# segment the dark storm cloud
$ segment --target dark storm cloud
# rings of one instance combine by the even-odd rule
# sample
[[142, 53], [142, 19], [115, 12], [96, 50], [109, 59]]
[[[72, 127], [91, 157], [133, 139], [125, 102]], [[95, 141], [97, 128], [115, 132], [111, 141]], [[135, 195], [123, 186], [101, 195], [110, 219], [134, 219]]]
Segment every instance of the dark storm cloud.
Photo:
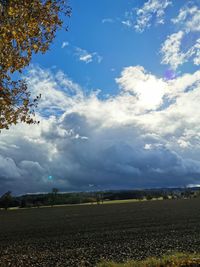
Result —
[[[11, 189], [14, 193], [37, 192], [50, 191], [52, 187], [58, 187], [61, 191], [76, 190], [88, 190], [90, 184], [99, 189], [120, 188], [135, 188], [173, 186], [184, 186], [188, 184], [199, 184], [200, 164], [198, 160], [199, 150], [197, 137], [199, 121], [199, 117], [197, 113], [191, 119], [192, 109], [196, 105], [197, 93], [199, 89], [197, 83], [194, 91], [185, 93], [183, 90], [171, 106], [163, 110], [155, 110], [152, 105], [164, 104], [159, 99], [148, 104], [148, 108], [152, 107], [151, 111], [145, 111], [144, 100], [144, 95], [138, 101], [133, 93], [122, 92], [117, 96], [107, 100], [100, 100], [96, 94], [85, 97], [78, 86], [66, 81], [66, 77], [62, 75], [62, 84], [66, 84], [76, 91], [73, 97], [65, 95], [60, 88], [60, 84], [55, 82], [53, 76], [47, 80], [37, 79], [35, 72], [33, 79], [34, 83], [33, 87], [37, 89], [41, 87], [44, 93], [44, 102], [42, 102], [42, 109], [50, 105], [54, 98], [59, 99], [58, 106], [62, 111], [62, 115], [58, 117], [55, 112], [49, 117], [40, 117], [41, 125], [34, 126], [19, 125], [1, 133], [0, 140], [0, 194]], [[128, 73], [121, 77], [120, 81], [131, 90], [132, 84], [131, 73], [135, 71], [134, 82], [138, 87], [138, 80], [143, 82], [148, 89], [148, 79], [156, 85], [156, 77], [143, 73], [141, 68], [136, 70], [132, 68]], [[176, 113], [183, 117], [179, 120], [173, 120]], [[193, 106], [186, 105], [186, 99], [193, 101]], [[158, 85], [169, 85], [158, 79]], [[164, 90], [161, 95], [156, 93], [157, 98], [165, 95]], [[186, 123], [184, 125], [184, 118], [188, 118]], [[195, 75], [195, 83], [199, 76]], [[188, 84], [185, 88], [188, 92]], [[52, 175], [52, 179], [47, 178]]]

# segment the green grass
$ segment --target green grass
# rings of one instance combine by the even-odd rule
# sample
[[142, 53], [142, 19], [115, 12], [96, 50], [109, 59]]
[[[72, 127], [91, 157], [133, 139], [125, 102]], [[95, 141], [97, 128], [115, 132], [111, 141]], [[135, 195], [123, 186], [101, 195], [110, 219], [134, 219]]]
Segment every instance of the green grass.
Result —
[[145, 260], [141, 261], [137, 261], [131, 260], [124, 263], [107, 262], [103, 262], [98, 264], [97, 267], [173, 267], [171, 266], [178, 267], [191, 267], [200, 266], [200, 254], [189, 254], [179, 253], [175, 253], [172, 255], [165, 255], [160, 258], [149, 258]]

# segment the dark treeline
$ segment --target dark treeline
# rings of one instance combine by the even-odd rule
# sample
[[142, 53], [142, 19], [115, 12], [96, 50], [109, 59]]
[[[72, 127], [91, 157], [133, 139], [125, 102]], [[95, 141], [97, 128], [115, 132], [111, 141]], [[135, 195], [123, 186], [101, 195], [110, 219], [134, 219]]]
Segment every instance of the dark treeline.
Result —
[[200, 192], [198, 188], [186, 188], [164, 189], [157, 189], [135, 190], [130, 190], [108, 191], [86, 192], [60, 193], [57, 188], [53, 188], [51, 193], [41, 194], [28, 194], [20, 196], [13, 196], [11, 192], [9, 191], [4, 194], [0, 198], [0, 208], [6, 210], [11, 207], [27, 208], [45, 206], [52, 206], [57, 205], [72, 204], [93, 203], [100, 204], [105, 201], [118, 200], [125, 200], [132, 199], [141, 200], [164, 199], [168, 199], [191, 198], [200, 196]]

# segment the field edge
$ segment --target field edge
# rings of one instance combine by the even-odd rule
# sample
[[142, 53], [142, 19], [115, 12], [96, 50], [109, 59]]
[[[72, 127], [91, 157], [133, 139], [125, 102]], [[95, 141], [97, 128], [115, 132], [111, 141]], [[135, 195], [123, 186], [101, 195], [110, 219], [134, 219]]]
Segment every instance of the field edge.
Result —
[[114, 261], [108, 262], [104, 261], [96, 265], [96, 267], [162, 267], [169, 267], [173, 266], [180, 267], [182, 266], [187, 267], [191, 267], [200, 266], [200, 253], [185, 253], [173, 252], [175, 253], [169, 255], [167, 254], [159, 258], [157, 257], [151, 257], [144, 260], [127, 260], [129, 261], [123, 263], [119, 263], [113, 262]]

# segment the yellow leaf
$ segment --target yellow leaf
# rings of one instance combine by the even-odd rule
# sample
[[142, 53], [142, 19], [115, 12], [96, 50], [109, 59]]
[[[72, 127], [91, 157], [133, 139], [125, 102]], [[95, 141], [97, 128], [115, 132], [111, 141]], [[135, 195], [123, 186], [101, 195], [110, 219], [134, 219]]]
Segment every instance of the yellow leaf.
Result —
[[33, 44], [33, 48], [36, 50], [38, 50], [38, 46], [35, 44]]
[[14, 13], [14, 9], [11, 7], [9, 7], [8, 12], [8, 13], [11, 17]]

